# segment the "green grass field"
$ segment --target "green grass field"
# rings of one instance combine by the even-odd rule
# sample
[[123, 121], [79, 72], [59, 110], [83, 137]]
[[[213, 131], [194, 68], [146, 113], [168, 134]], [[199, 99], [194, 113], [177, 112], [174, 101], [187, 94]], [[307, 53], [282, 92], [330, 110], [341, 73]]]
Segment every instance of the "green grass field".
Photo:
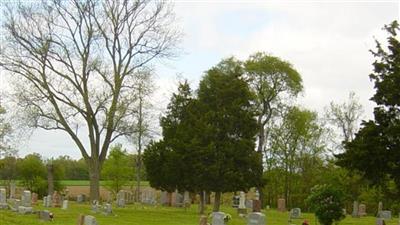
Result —
[[[75, 225], [79, 214], [94, 215], [98, 221], [99, 225], [199, 225], [199, 216], [197, 213], [197, 205], [193, 205], [190, 209], [186, 210], [182, 208], [164, 207], [151, 206], [131, 205], [121, 209], [113, 207], [115, 216], [105, 216], [101, 214], [95, 214], [91, 212], [89, 204], [78, 204], [70, 201], [69, 210], [62, 210], [58, 208], [50, 208], [49, 210], [54, 213], [55, 217], [54, 221], [47, 224], [60, 225]], [[42, 225], [47, 223], [39, 220], [36, 215], [20, 215], [11, 211], [0, 210], [0, 225]], [[288, 225], [288, 213], [283, 213], [272, 210], [266, 211], [267, 225]], [[338, 224], [343, 225], [371, 225], [375, 224], [375, 217], [352, 218], [349, 216]], [[234, 209], [227, 207], [222, 207], [222, 211], [232, 214], [232, 219], [227, 225], [246, 225], [245, 219], [239, 217]], [[308, 219], [311, 225], [317, 224], [313, 214], [303, 214], [304, 219]], [[389, 225], [397, 225], [397, 219], [393, 219], [385, 224]], [[300, 225], [303, 219], [293, 220], [291, 224]], [[43, 207], [39, 206], [34, 208], [37, 210], [43, 209]], [[209, 211], [212, 206], [208, 206]]]

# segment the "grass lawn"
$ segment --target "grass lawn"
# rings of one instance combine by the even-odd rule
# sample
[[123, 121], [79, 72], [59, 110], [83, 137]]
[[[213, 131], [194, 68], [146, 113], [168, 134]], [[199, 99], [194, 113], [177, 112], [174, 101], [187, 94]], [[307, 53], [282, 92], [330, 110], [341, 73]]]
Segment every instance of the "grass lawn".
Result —
[[[182, 208], [147, 206], [131, 205], [121, 209], [113, 207], [115, 216], [105, 216], [101, 214], [95, 214], [91, 212], [89, 204], [78, 204], [70, 201], [69, 210], [62, 210], [58, 208], [50, 208], [49, 210], [54, 213], [55, 217], [54, 221], [47, 224], [60, 225], [75, 225], [79, 214], [81, 213], [89, 215], [94, 215], [98, 221], [99, 225], [199, 225], [199, 216], [197, 213], [197, 205], [192, 205], [192, 207], [186, 211]], [[8, 210], [0, 210], [0, 225], [42, 225], [47, 223], [39, 221], [36, 215], [19, 215]], [[266, 212], [268, 225], [288, 225], [288, 213], [281, 213], [274, 210], [270, 210]], [[341, 225], [371, 225], [375, 224], [375, 217], [353, 218], [349, 215], [346, 219], [340, 222]], [[229, 207], [222, 207], [222, 211], [232, 214], [232, 219], [228, 225], [246, 225], [246, 221], [242, 218], [238, 217], [235, 210]], [[304, 218], [309, 220], [310, 225], [316, 224], [313, 214], [303, 214]], [[385, 224], [389, 225], [397, 225], [397, 219], [393, 219]], [[293, 221], [292, 224], [300, 225], [303, 220], [299, 219]], [[35, 210], [43, 209], [43, 207], [39, 206]], [[208, 210], [211, 210], [211, 206], [208, 206]]]

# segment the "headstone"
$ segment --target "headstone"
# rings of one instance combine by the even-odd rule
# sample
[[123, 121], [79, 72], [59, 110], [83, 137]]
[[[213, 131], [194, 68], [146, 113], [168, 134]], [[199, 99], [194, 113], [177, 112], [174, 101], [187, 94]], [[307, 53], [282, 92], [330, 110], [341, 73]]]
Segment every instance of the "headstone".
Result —
[[232, 207], [234, 208], [238, 208], [239, 206], [240, 196], [236, 195], [232, 197]]
[[381, 218], [377, 218], [376, 221], [376, 225], [385, 225], [384, 219]]
[[64, 200], [62, 204], [62, 209], [64, 210], [68, 209], [68, 200]]
[[202, 215], [201, 214], [200, 219], [199, 225], [208, 225], [208, 217], [204, 215]]
[[251, 212], [252, 210], [253, 204], [253, 200], [246, 199], [245, 201], [245, 205], [248, 210], [249, 208]]
[[77, 225], [84, 225], [84, 222], [85, 216], [82, 214], [81, 213], [78, 217], [77, 221]]
[[265, 225], [266, 223], [265, 215], [263, 213], [257, 212], [252, 212], [254, 213], [250, 213], [247, 218], [247, 225]]
[[6, 196], [6, 189], [2, 188], [1, 190], [0, 188], [0, 209], [8, 209], [8, 206]]
[[247, 210], [245, 202], [246, 202], [245, 194], [242, 190], [240, 193], [239, 201], [238, 212], [239, 215], [243, 215], [247, 214]]
[[33, 212], [33, 208], [31, 207], [19, 206], [18, 209], [18, 213], [23, 214], [29, 214]]
[[98, 213], [100, 211], [101, 207], [102, 206], [100, 206], [98, 201], [94, 200], [92, 203], [92, 210], [94, 213]]
[[359, 217], [358, 211], [359, 207], [359, 205], [357, 201], [355, 201], [354, 200], [353, 205], [352, 217]]
[[168, 193], [164, 191], [162, 191], [160, 195], [160, 204], [163, 206], [167, 206], [168, 204]]
[[257, 199], [256, 199], [254, 200], [253, 201], [253, 208], [252, 206], [253, 212], [261, 212], [261, 201]]
[[12, 211], [17, 212], [19, 207], [20, 205], [21, 207], [21, 201], [18, 199], [10, 199], [10, 207]]
[[52, 197], [53, 196], [49, 195], [46, 197], [45, 206], [46, 207], [52, 207]]
[[377, 214], [379, 216], [381, 211], [383, 210], [383, 203], [381, 201], [378, 203], [378, 207]]
[[15, 197], [16, 188], [16, 184], [15, 181], [11, 181], [10, 186], [10, 194], [9, 198], [12, 199], [16, 198]]
[[112, 203], [113, 201], [113, 197], [112, 192], [108, 192], [107, 197], [107, 201], [108, 203]]
[[112, 205], [107, 203], [107, 204], [104, 205], [103, 212], [104, 215], [111, 215], [112, 213]]
[[43, 199], [43, 207], [46, 207], [47, 197], [48, 196], [44, 196]]
[[278, 200], [278, 211], [282, 212], [286, 211], [285, 200], [286, 199], [280, 198]]
[[96, 221], [95, 217], [88, 215], [84, 217], [84, 225], [98, 225], [97, 221]]
[[183, 200], [185, 208], [191, 207], [190, 206], [191, 204], [190, 193], [187, 191], [184, 192]]
[[54, 191], [53, 195], [52, 196], [52, 203], [53, 207], [61, 207], [61, 197], [57, 191]]
[[86, 196], [84, 194], [81, 194], [77, 195], [77, 201], [76, 199], [77, 203], [81, 203], [85, 202], [86, 198], [85, 200]]
[[178, 207], [183, 207], [184, 205], [184, 197], [181, 193], [177, 192], [176, 191], [176, 195], [175, 206]]
[[301, 209], [299, 208], [293, 208], [292, 210], [291, 208], [290, 214], [290, 218], [293, 219], [297, 219], [301, 218]]
[[225, 225], [225, 220], [224, 222], [225, 214], [226, 213], [220, 212], [213, 212], [212, 215], [212, 221], [211, 225]]
[[37, 205], [38, 201], [38, 194], [36, 193], [32, 193], [32, 200], [31, 198], [32, 205]]
[[366, 210], [366, 205], [364, 204], [359, 204], [358, 215], [361, 216], [366, 216], [367, 215]]
[[117, 197], [117, 203], [116, 201], [117, 207], [125, 207], [125, 195], [123, 190], [122, 190], [118, 192]]
[[39, 211], [39, 212], [38, 216], [40, 220], [45, 221], [51, 221], [50, 212], [46, 210], [42, 211]]
[[390, 210], [382, 210], [380, 213], [379, 218], [381, 218], [385, 220], [391, 220], [392, 217], [391, 212]]
[[27, 207], [31, 207], [31, 199], [32, 201], [31, 192], [29, 190], [25, 190], [22, 195], [22, 206]]

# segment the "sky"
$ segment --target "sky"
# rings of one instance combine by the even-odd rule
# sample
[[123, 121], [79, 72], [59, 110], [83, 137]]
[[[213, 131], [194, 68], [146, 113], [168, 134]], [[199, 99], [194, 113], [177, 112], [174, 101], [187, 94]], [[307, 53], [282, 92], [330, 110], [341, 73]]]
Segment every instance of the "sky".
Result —
[[[386, 34], [382, 30], [383, 26], [399, 18], [399, 1], [393, 1], [232, 1], [197, 1], [174, 1], [174, 7], [179, 26], [184, 34], [179, 57], [172, 60], [160, 62], [156, 68], [157, 76], [156, 80], [157, 90], [154, 99], [161, 110], [168, 104], [169, 98], [180, 78], [187, 78], [194, 89], [206, 70], [217, 64], [221, 59], [232, 56], [243, 60], [255, 52], [262, 51], [288, 61], [296, 68], [303, 78], [304, 91], [298, 100], [300, 106], [322, 113], [324, 108], [332, 101], [337, 102], [345, 101], [350, 91], [354, 91], [365, 109], [364, 119], [372, 118], [373, 102], [369, 101], [374, 92], [373, 85], [368, 76], [372, 70], [373, 57], [369, 51], [375, 47], [375, 39], [385, 41]], [[35, 152], [40, 153], [46, 158], [68, 155], [74, 158], [80, 158], [80, 152], [68, 136], [61, 132], [37, 130], [18, 146], [20, 156]], [[127, 145], [128, 151], [134, 151]], [[1, 80], [3, 84], [7, 81]]]

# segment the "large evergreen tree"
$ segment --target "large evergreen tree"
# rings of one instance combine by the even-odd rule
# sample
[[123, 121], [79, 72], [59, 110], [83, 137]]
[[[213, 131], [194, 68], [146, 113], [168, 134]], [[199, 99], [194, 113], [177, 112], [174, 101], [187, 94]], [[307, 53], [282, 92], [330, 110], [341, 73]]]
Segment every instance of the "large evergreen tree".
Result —
[[257, 133], [257, 123], [252, 102], [255, 99], [247, 84], [242, 78], [243, 72], [241, 63], [232, 58], [223, 61], [208, 71], [201, 81], [198, 92], [198, 103], [201, 110], [200, 120], [204, 131], [199, 133], [199, 142], [206, 160], [204, 162], [206, 169], [204, 179], [207, 180], [207, 189], [216, 193], [215, 196], [214, 211], [218, 211], [220, 202], [221, 193], [242, 190], [246, 190], [252, 187], [260, 185], [262, 174], [262, 168], [260, 156], [255, 150], [255, 137]]
[[351, 169], [355, 169], [362, 172], [365, 177], [377, 184], [384, 184], [383, 180], [389, 178], [393, 178], [399, 188], [400, 186], [400, 43], [397, 34], [399, 31], [399, 23], [395, 21], [389, 25], [385, 26], [385, 30], [389, 33], [387, 48], [377, 41], [377, 47], [376, 51], [371, 51], [376, 59], [373, 64], [374, 68], [373, 72], [369, 77], [374, 81], [376, 92], [372, 99], [378, 105], [374, 110], [374, 120], [364, 121], [361, 128], [355, 136], [354, 140], [345, 144], [346, 152], [338, 155], [338, 164]]

